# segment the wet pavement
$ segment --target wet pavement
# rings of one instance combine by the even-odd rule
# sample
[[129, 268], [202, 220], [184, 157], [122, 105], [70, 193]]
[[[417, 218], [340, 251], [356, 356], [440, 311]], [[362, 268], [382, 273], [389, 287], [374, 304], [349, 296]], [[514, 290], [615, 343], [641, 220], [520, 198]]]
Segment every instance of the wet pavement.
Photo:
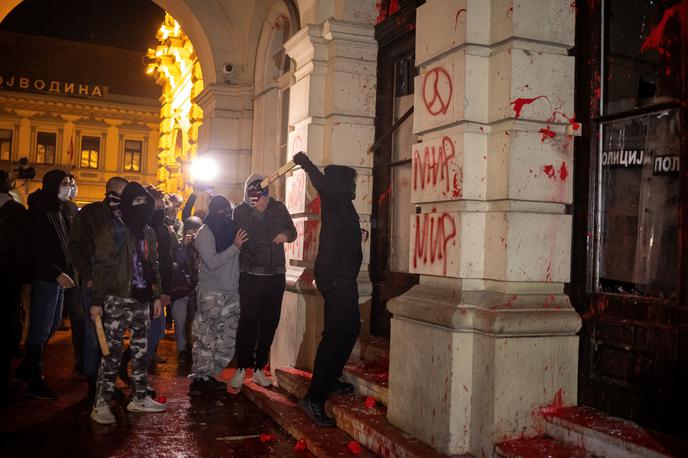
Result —
[[[161, 343], [158, 354], [168, 360], [165, 364], [158, 364], [154, 375], [149, 376], [151, 384], [157, 391], [157, 395], [166, 397], [167, 412], [159, 414], [132, 414], [125, 409], [130, 389], [123, 389], [127, 399], [121, 396], [115, 399], [112, 410], [118, 421], [117, 425], [107, 426], [97, 425], [89, 419], [90, 405], [86, 399], [86, 381], [73, 373], [73, 357], [69, 332], [58, 332], [46, 349], [45, 380], [61, 397], [56, 401], [32, 400], [25, 395], [26, 388], [21, 382], [15, 382], [15, 404], [0, 408], [0, 456], [19, 457], [39, 456], [44, 457], [68, 456], [91, 457], [271, 457], [309, 456], [294, 450], [296, 441], [242, 395], [218, 393], [190, 399], [187, 393], [189, 381], [186, 377], [188, 370], [177, 366], [176, 345], [169, 334]], [[233, 371], [227, 370], [220, 377], [226, 381]]]

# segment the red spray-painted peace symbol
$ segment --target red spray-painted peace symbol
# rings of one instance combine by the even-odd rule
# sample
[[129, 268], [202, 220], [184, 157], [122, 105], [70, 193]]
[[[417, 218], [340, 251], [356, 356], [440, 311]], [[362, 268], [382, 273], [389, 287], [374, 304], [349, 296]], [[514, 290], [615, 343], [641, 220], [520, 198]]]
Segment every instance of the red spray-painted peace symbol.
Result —
[[434, 116], [447, 113], [453, 92], [452, 81], [448, 72], [442, 67], [436, 67], [425, 74], [423, 81], [423, 101], [429, 113]]

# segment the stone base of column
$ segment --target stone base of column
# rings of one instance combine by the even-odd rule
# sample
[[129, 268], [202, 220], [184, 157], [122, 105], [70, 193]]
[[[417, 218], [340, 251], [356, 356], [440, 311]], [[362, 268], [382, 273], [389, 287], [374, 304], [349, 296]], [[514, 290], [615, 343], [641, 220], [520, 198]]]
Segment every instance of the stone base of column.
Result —
[[540, 409], [548, 405], [575, 405], [577, 399], [578, 340], [576, 334], [582, 322], [564, 294], [508, 294], [486, 291], [464, 292], [420, 284], [389, 303], [388, 308], [393, 314], [391, 333], [388, 419], [394, 425], [445, 453], [454, 454], [470, 453], [479, 456], [491, 456], [494, 443], [510, 437], [536, 434], [542, 427]]

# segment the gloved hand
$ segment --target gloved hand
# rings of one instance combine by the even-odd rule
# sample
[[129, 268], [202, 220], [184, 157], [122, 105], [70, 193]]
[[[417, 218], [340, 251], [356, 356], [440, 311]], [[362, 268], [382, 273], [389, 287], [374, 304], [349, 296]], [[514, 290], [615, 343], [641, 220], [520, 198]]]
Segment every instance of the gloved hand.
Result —
[[292, 159], [295, 164], [303, 167], [303, 166], [307, 164], [311, 161], [310, 160], [306, 154], [307, 153], [301, 152], [299, 152], [294, 155]]

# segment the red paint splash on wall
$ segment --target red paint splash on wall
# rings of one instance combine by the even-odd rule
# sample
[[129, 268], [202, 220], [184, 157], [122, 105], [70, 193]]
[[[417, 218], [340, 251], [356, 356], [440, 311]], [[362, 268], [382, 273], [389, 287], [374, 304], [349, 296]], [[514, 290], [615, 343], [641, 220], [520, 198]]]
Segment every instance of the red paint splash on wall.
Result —
[[455, 21], [454, 30], [456, 31], [457, 29], [459, 18], [461, 14], [462, 13], [463, 13], [467, 14], [467, 10], [464, 8], [458, 10], [455, 17]]
[[559, 176], [562, 181], [566, 181], [566, 180], [568, 176], [568, 172], [567, 167], [565, 162], [562, 162], [562, 164], [559, 171]]
[[380, 196], [378, 199], [378, 205], [382, 205], [389, 196], [391, 195], [392, 191], [392, 186], [390, 185]]
[[539, 99], [543, 98], [549, 101], [549, 99], [545, 95], [541, 95], [533, 98], [518, 98], [510, 103], [513, 105], [513, 109], [515, 113], [515, 117], [516, 119], [520, 118], [523, 107], [530, 104]]
[[661, 20], [657, 26], [653, 27], [640, 48], [641, 53], [654, 48], [660, 56], [670, 57], [670, 54], [666, 48], [671, 42], [665, 42], [664, 38], [665, 28], [669, 20], [675, 15], [680, 14], [681, 4], [676, 4], [665, 11]]
[[556, 176], [556, 169], [550, 164], [546, 164], [548, 165], [543, 166], [542, 171], [546, 174], [548, 178], [550, 178], [554, 179]]
[[458, 199], [457, 198], [462, 198], [462, 191], [459, 184], [459, 179], [458, 174], [454, 174], [453, 181], [453, 185], [452, 198]]
[[539, 129], [539, 133], [542, 133], [541, 142], [543, 142], [548, 139], [556, 136], [555, 132], [551, 130], [549, 125], [548, 125], [544, 128]]
[[552, 403], [540, 409], [540, 413], [545, 415], [557, 413], [559, 411], [563, 408], [563, 389], [560, 388], [555, 394], [554, 399], [553, 397]]

